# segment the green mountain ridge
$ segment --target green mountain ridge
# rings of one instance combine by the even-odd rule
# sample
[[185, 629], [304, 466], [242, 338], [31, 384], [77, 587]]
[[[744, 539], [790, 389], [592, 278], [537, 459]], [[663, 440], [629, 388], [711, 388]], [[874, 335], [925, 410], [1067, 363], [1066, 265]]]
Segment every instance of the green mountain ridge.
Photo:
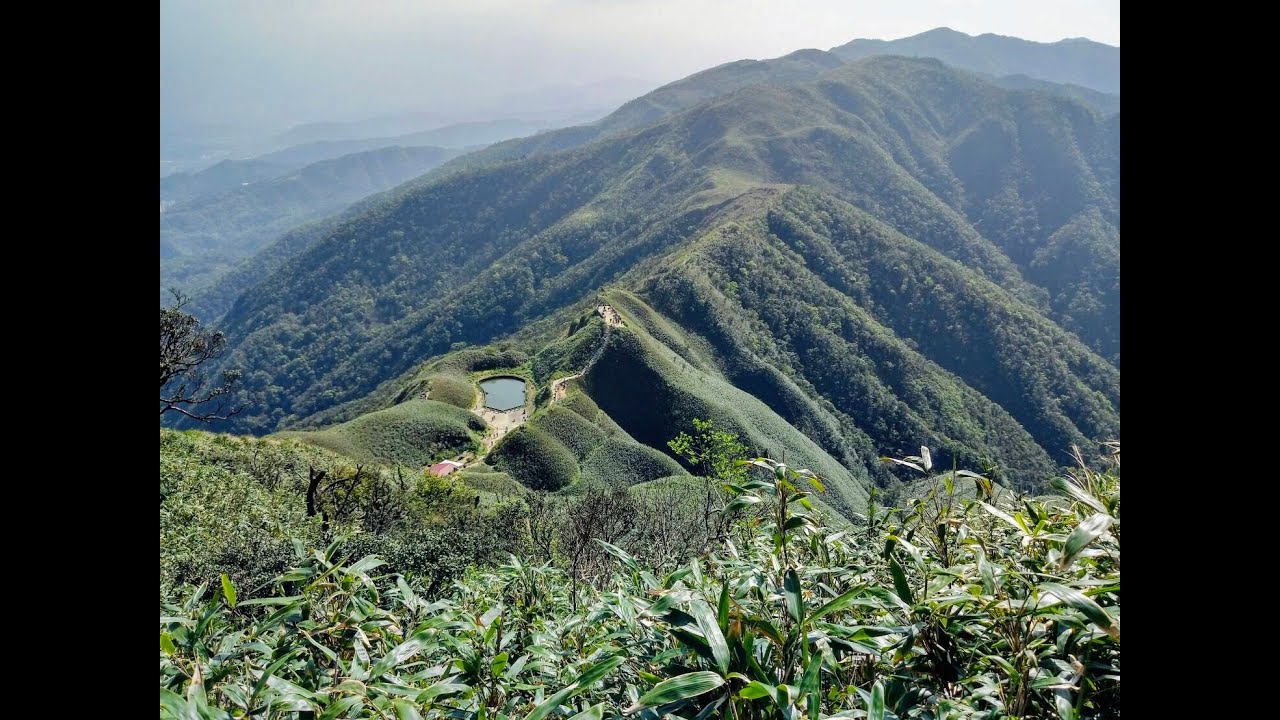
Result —
[[[802, 84], [844, 64], [844, 60], [834, 54], [810, 49], [769, 60], [744, 60], [724, 64], [670, 84], [629, 102], [599, 122], [586, 126], [563, 128], [505, 142], [464, 155], [409, 183], [413, 185], [427, 184], [451, 173], [473, 169], [516, 158], [577, 147], [612, 133], [637, 128], [705, 100], [712, 99], [757, 83], [774, 84]], [[203, 318], [219, 319], [239, 295], [341, 221], [340, 216], [325, 218], [323, 231], [310, 227], [300, 228], [281, 237], [278, 245], [264, 249], [261, 255], [246, 259], [241, 265], [204, 290], [195, 305]], [[1034, 90], [1077, 100], [1106, 115], [1119, 112], [1119, 97], [1081, 87], [1037, 80], [1025, 75], [1014, 75], [998, 78], [983, 78], [1005, 88]], [[349, 218], [383, 198], [372, 195], [344, 214]], [[333, 143], [312, 143], [283, 151], [327, 148]], [[279, 152], [263, 158], [278, 160]]]
[[975, 71], [997, 77], [1019, 74], [1058, 83], [1068, 83], [1115, 95], [1120, 94], [1120, 48], [1082, 38], [1065, 39], [1054, 43], [1043, 43], [989, 33], [972, 36], [942, 26], [914, 36], [890, 41], [866, 39], [856, 39], [844, 45], [832, 48], [831, 52], [849, 60], [885, 55], [937, 58], [958, 68]]
[[[416, 181], [335, 228], [240, 297], [223, 322], [233, 349], [225, 365], [246, 369], [246, 388], [258, 401], [226, 427], [257, 433], [347, 420], [378, 407], [358, 401], [458, 343], [485, 344], [515, 332], [535, 352], [599, 287], [628, 293], [682, 338], [666, 346], [708, 379], [752, 396], [863, 484], [884, 478], [876, 458], [931, 443], [964, 463], [995, 462], [1015, 477], [1036, 477], [1065, 460], [1066, 446], [1119, 435], [1119, 371], [1088, 348], [1118, 347], [1118, 122], [1070, 99], [999, 87], [935, 61], [879, 58], [823, 70], [815, 82], [748, 87], [701, 103], [646, 127], [612, 134], [580, 147]], [[594, 369], [583, 385], [609, 417], [640, 442], [661, 449], [663, 439], [645, 430], [641, 398], [610, 400], [608, 385]], [[1077, 277], [1083, 262], [1114, 271], [1117, 293]], [[653, 361], [623, 363], [612, 346], [599, 366], [653, 367]], [[680, 388], [680, 368], [649, 372]]]

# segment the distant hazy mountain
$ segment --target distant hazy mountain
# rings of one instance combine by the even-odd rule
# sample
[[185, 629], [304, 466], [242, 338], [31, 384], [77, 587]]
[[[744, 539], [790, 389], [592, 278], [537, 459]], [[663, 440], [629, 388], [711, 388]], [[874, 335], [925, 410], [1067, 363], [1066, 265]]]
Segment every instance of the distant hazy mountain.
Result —
[[[313, 164], [275, 178], [258, 182], [245, 181], [239, 187], [220, 194], [201, 195], [172, 205], [160, 214], [160, 274], [161, 302], [166, 300], [166, 289], [172, 285], [192, 292], [204, 286], [240, 259], [250, 256], [293, 227], [338, 212], [358, 199], [388, 189], [423, 173], [456, 154], [456, 150], [432, 147], [390, 147], [346, 156]], [[255, 167], [269, 167], [268, 162]]]
[[532, 134], [542, 128], [540, 124], [519, 120], [505, 120], [479, 123], [465, 123], [393, 137], [367, 137], [349, 140], [318, 141], [295, 145], [250, 159], [238, 160], [225, 160], [204, 170], [192, 173], [181, 172], [162, 177], [159, 183], [161, 200], [172, 202], [186, 201], [196, 197], [221, 193], [249, 183], [270, 179], [314, 163], [355, 153], [390, 147], [439, 147], [459, 150]]
[[788, 85], [814, 80], [822, 73], [845, 64], [840, 57], [823, 51], [810, 49], [795, 52], [780, 58], [764, 60], [741, 60], [723, 64], [660, 87], [638, 98], [631, 100], [597, 122], [540, 133], [534, 136], [506, 141], [460, 157], [439, 169], [438, 176], [459, 169], [473, 168], [509, 159], [576, 147], [613, 133], [638, 128], [702, 102], [757, 84]]
[[[295, 170], [309, 163], [274, 162], [258, 158], [243, 160], [224, 160], [198, 172], [177, 172], [160, 178], [159, 185], [160, 200], [165, 207], [171, 207], [175, 203], [188, 201], [194, 198], [220, 194], [247, 184], [271, 179]], [[313, 162], [327, 158], [319, 158]]]
[[1010, 89], [1037, 90], [1061, 97], [1071, 98], [1087, 104], [1105, 115], [1109, 115], [1120, 112], [1120, 95], [1101, 92], [1077, 85], [1040, 80], [1021, 74], [996, 78], [992, 82], [998, 86]]
[[946, 28], [938, 28], [918, 35], [890, 41], [866, 39], [857, 39], [830, 51], [851, 61], [877, 55], [896, 55], [938, 58], [953, 66], [999, 77], [1021, 74], [1038, 79], [1078, 85], [1105, 93], [1120, 94], [1120, 48], [1080, 38], [1065, 39], [1054, 43], [1039, 43], [1018, 38], [991, 34], [972, 36]]
[[405, 133], [396, 132], [407, 123], [394, 122], [318, 123], [298, 126], [276, 137], [277, 144], [291, 146], [264, 156], [260, 159], [288, 157], [301, 153], [314, 152], [324, 148], [351, 148], [346, 152], [355, 152], [373, 147], [385, 147], [390, 145], [459, 148], [482, 145], [531, 134], [550, 126], [546, 122], [521, 119], [503, 119], [489, 121], [457, 123], [436, 128]]
[[[431, 138], [426, 144], [450, 147], [485, 144], [549, 128], [595, 120], [627, 101], [653, 88], [656, 83], [630, 78], [615, 78], [587, 84], [531, 88], [469, 103], [462, 107], [437, 108], [396, 114], [349, 122], [317, 122], [295, 126], [274, 139], [280, 145], [293, 145], [321, 141], [345, 140], [379, 136], [395, 136], [420, 132], [422, 128], [438, 127], [439, 136]], [[458, 121], [459, 116], [494, 118], [481, 121]]]

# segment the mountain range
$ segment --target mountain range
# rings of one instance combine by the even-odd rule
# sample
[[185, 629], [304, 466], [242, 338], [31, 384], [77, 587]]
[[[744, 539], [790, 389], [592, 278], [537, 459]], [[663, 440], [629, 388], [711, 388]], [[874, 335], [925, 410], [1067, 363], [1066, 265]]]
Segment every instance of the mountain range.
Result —
[[[220, 428], [255, 433], [326, 427], [417, 400], [426, 362], [471, 372], [495, 352], [529, 370], [538, 387], [588, 368], [572, 385], [584, 418], [620, 429], [629, 441], [661, 452], [672, 434], [699, 416], [736, 431], [757, 450], [801, 462], [830, 478], [827, 504], [847, 514], [858, 509], [870, 487], [888, 481], [880, 455], [904, 455], [928, 444], [942, 463], [984, 468], [1014, 483], [1045, 477], [1068, 459], [1069, 446], [1119, 437], [1119, 113], [1092, 62], [1096, 43], [1010, 44], [1007, 38], [961, 36], [970, 40], [972, 73], [933, 59], [874, 55], [863, 40], [826, 52], [810, 49], [772, 60], [729, 63], [657, 89], [595, 123], [508, 141], [454, 159], [343, 214], [292, 232], [265, 248], [261, 272], [241, 274], [236, 297], [215, 302], [230, 347], [222, 367], [243, 369], [245, 410]], [[504, 452], [537, 456], [509, 466], [563, 466], [562, 482], [574, 478], [572, 433], [556, 435], [555, 407], [544, 404]], [[1079, 52], [1079, 73], [1041, 78], [1044, 49]], [[602, 302], [618, 309], [624, 325], [608, 334], [589, 310]], [[946, 46], [957, 34], [939, 30], [921, 35]], [[655, 460], [653, 473], [671, 473]]]
[[[175, 177], [161, 180], [160, 247], [160, 297], [163, 305], [170, 286], [192, 292], [214, 284], [236, 261], [250, 257], [297, 225], [331, 215], [363, 197], [393, 187], [430, 169], [459, 152], [445, 148], [396, 146], [345, 155], [290, 170], [291, 163], [262, 161], [226, 162], [188, 178], [191, 182], [180, 186]], [[167, 179], [182, 189], [174, 194], [185, 199], [165, 201], [163, 193]]]
[[1077, 85], [1107, 94], [1120, 95], [1120, 48], [1082, 38], [1071, 38], [1052, 43], [1044, 43], [988, 33], [974, 36], [943, 27], [913, 36], [890, 41], [865, 39], [857, 39], [830, 51], [850, 61], [874, 56], [893, 55], [937, 58], [952, 66], [996, 77], [1019, 74], [1046, 81]]

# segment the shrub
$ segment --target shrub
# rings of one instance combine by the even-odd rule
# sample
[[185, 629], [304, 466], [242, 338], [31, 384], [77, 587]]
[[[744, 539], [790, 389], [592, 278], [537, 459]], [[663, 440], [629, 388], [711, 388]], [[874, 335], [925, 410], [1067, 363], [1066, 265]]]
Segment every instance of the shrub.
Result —
[[281, 437], [291, 437], [333, 450], [359, 461], [406, 465], [420, 467], [478, 448], [476, 434], [487, 427], [483, 420], [466, 410], [437, 401], [414, 399], [320, 431], [280, 433]]
[[606, 440], [606, 433], [598, 427], [570, 409], [556, 405], [548, 409], [531, 420], [531, 424], [546, 432], [567, 447], [574, 455], [576, 459], [580, 460]]
[[584, 480], [613, 485], [633, 485], [672, 475], [682, 474], [683, 470], [677, 462], [658, 450], [624, 439], [615, 437], [608, 440], [589, 454], [582, 465], [582, 476]]
[[477, 390], [463, 372], [451, 371], [434, 374], [428, 377], [430, 399], [464, 409], [470, 410], [474, 406]]
[[552, 436], [538, 428], [524, 425], [508, 433], [489, 455], [489, 460], [493, 465], [530, 489], [555, 491], [575, 481], [578, 470], [578, 465], [572, 452]]

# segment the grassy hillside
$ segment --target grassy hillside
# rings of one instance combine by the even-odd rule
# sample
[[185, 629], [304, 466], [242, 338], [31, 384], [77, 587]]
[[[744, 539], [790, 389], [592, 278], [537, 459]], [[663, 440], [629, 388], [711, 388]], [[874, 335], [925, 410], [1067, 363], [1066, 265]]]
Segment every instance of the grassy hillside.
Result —
[[299, 440], [329, 449], [356, 460], [421, 467], [476, 449], [479, 435], [486, 429], [485, 421], [466, 410], [445, 403], [432, 400], [413, 399], [323, 430], [280, 433], [280, 437]]
[[681, 357], [673, 348], [659, 341], [635, 325], [615, 331], [615, 337], [597, 364], [584, 378], [584, 386], [594, 402], [639, 443], [662, 449], [673, 435], [670, 428], [691, 428], [694, 418], [713, 420], [716, 426], [738, 434], [755, 454], [778, 458], [820, 473], [827, 485], [826, 502], [844, 512], [859, 511], [864, 505], [869, 480], [863, 466], [845, 467], [754, 395], [739, 389], [715, 373], [699, 369]]
[[575, 394], [575, 399], [568, 399], [535, 414], [526, 425], [508, 434], [493, 451], [488, 462], [525, 486], [537, 490], [560, 490], [577, 483], [632, 486], [685, 472], [676, 461], [660, 450], [640, 444], [596, 407], [589, 398]]

